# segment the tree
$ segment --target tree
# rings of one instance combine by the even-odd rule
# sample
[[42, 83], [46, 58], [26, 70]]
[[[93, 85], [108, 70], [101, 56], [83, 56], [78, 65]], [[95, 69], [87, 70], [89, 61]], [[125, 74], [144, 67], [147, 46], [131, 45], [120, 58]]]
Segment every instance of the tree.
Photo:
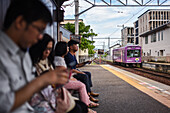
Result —
[[[84, 26], [86, 25], [82, 22], [79, 22], [79, 33], [82, 37], [81, 38], [81, 42], [80, 46], [79, 46], [81, 50], [89, 49], [88, 50], [88, 54], [94, 54], [95, 53], [93, 49], [96, 47], [93, 45], [94, 41], [89, 41], [91, 40], [85, 39], [87, 38], [95, 36], [96, 36], [98, 35], [94, 33], [93, 30], [94, 29], [90, 29], [90, 25]], [[68, 24], [65, 24], [64, 28], [65, 28], [70, 31], [74, 34], [75, 34], [75, 25], [70, 23], [66, 23]]]

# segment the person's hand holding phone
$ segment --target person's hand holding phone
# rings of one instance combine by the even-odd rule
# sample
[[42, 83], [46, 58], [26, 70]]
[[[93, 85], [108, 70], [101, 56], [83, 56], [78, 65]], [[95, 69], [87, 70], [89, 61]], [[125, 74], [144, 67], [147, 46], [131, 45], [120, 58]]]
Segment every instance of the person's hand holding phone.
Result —
[[91, 64], [92, 61], [89, 60], [84, 63], [86, 64]]
[[52, 87], [55, 88], [60, 88], [61, 87], [68, 82], [69, 78], [69, 73], [70, 73], [68, 69], [63, 66], [56, 66], [55, 70], [54, 70], [56, 74], [57, 79], [58, 79], [56, 83], [52, 84]]

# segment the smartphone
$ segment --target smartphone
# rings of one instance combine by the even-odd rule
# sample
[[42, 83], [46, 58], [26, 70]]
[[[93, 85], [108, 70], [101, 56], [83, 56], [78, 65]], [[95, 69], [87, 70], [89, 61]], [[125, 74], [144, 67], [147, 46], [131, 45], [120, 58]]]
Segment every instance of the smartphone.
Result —
[[[69, 64], [68, 71], [69, 69], [68, 76], [68, 81], [70, 79], [72, 74], [72, 70], [71, 67], [72, 67], [77, 63], [74, 61], [70, 63]], [[53, 84], [52, 87], [53, 88], [57, 89], [63, 87], [65, 85]], [[56, 67], [57, 67], [57, 66], [56, 65]]]

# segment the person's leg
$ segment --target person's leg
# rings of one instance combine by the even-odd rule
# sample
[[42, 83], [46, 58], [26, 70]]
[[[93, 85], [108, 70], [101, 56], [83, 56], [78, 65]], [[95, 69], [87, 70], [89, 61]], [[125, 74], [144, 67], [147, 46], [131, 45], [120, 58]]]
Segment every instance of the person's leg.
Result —
[[90, 103], [89, 97], [87, 93], [85, 84], [79, 81], [74, 81], [70, 80], [69, 83], [65, 84], [64, 87], [69, 90], [71, 89], [72, 90], [77, 90], [79, 93], [80, 100], [86, 104], [87, 105], [91, 104]]
[[80, 100], [86, 104], [87, 105], [91, 104], [90, 103], [89, 97], [87, 93], [85, 84], [81, 83], [83, 82], [78, 81], [79, 83], [80, 88], [79, 91], [80, 96]]
[[72, 110], [69, 112], [67, 113], [88, 113], [88, 106], [84, 103], [78, 100], [75, 100], [76, 104], [76, 105], [73, 110]]
[[[89, 84], [91, 88], [92, 86], [91, 73], [87, 71], [82, 71], [87, 74], [85, 75], [88, 75], [89, 79]], [[91, 95], [96, 97], [100, 95], [97, 93], [95, 93], [91, 91], [90, 94]], [[93, 100], [93, 99], [92, 98], [92, 100]]]
[[75, 78], [85, 84], [87, 92], [91, 92], [91, 89], [90, 88], [88, 75], [84, 74], [77, 74], [73, 76], [75, 77], [73, 78]]
[[91, 88], [92, 86], [92, 84], [91, 73], [87, 71], [82, 71], [87, 74], [89, 79], [89, 84]]

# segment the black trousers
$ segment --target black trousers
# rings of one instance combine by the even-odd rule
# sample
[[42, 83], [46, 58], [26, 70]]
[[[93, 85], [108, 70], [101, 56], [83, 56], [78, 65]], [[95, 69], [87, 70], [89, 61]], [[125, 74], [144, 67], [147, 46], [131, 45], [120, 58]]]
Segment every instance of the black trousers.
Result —
[[67, 113], [88, 113], [88, 108], [86, 104], [78, 100], [75, 100], [76, 104], [74, 108], [72, 108], [74, 109]]
[[82, 71], [86, 74], [77, 74], [73, 76], [78, 80], [82, 82], [86, 85], [86, 88], [87, 92], [91, 92], [91, 88], [89, 87], [93, 87], [92, 86], [91, 73], [87, 71]]

